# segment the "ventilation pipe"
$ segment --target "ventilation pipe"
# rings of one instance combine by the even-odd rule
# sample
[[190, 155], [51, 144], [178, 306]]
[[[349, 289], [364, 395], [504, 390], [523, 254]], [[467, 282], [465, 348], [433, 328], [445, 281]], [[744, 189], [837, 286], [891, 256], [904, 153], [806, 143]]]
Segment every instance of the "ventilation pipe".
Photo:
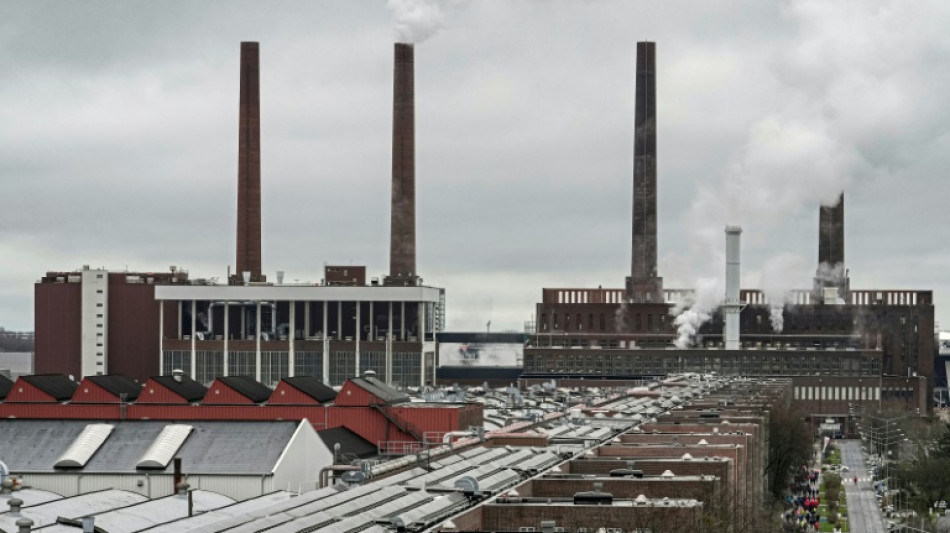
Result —
[[9, 511], [9, 516], [14, 517], [20, 516], [20, 513], [23, 502], [20, 498], [12, 498], [8, 501]]
[[726, 238], [726, 282], [725, 301], [723, 305], [724, 323], [723, 337], [725, 341], [725, 350], [738, 350], [740, 346], [740, 327], [739, 316], [743, 306], [740, 301], [739, 293], [740, 273], [740, 238], [742, 230], [737, 226], [727, 226], [725, 230]]
[[17, 520], [15, 524], [18, 529], [18, 533], [29, 533], [32, 531], [32, 527], [34, 523], [31, 519], [23, 517]]

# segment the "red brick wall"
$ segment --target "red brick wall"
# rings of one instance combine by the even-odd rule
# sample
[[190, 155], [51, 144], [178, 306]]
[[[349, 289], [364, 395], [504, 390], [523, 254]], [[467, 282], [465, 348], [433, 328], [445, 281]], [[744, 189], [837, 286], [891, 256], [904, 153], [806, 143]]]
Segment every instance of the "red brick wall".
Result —
[[59, 374], [72, 375], [78, 378], [81, 374], [81, 283], [36, 283], [34, 289], [35, 365], [34, 374]]
[[628, 531], [638, 528], [651, 528], [654, 532], [675, 533], [693, 533], [698, 523], [702, 507], [631, 507], [559, 504], [540, 504], [532, 505], [510, 504], [489, 504], [482, 507], [482, 518], [479, 529], [483, 531], [516, 531], [521, 527], [533, 527], [539, 532], [541, 520], [555, 520], [557, 527], [563, 527], [568, 531], [575, 531], [583, 527], [595, 532], [598, 528], [617, 528]]
[[154, 296], [155, 284], [127, 283], [125, 273], [109, 274], [108, 311], [108, 373], [123, 375], [143, 383], [150, 377], [159, 374], [159, 305]]

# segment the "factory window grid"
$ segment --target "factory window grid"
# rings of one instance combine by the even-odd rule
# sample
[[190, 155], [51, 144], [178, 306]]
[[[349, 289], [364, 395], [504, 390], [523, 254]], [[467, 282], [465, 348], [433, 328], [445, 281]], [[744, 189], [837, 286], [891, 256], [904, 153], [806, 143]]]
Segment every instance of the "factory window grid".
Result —
[[228, 353], [228, 375], [233, 376], [256, 376], [256, 352], [248, 351], [232, 351]]
[[356, 369], [355, 366], [355, 353], [350, 351], [335, 351], [330, 353], [329, 367], [330, 373], [330, 385], [341, 385], [349, 378], [355, 376]]
[[361, 373], [371, 370], [375, 372], [378, 379], [385, 381], [387, 376], [386, 371], [386, 367], [385, 352], [373, 351], [361, 351], [360, 356], [360, 363], [359, 367]]
[[419, 385], [421, 378], [421, 372], [419, 354], [411, 352], [395, 352], [392, 356], [392, 376], [391, 383], [395, 386], [402, 388]]
[[224, 353], [219, 351], [200, 350], [196, 352], [195, 364], [196, 362], [195, 377], [196, 381], [205, 384], [209, 384], [224, 374]]
[[172, 370], [179, 369], [183, 371], [187, 375], [191, 375], [191, 366], [190, 351], [174, 350], [166, 350], [163, 354], [163, 367], [165, 374], [171, 374]]
[[289, 352], [285, 351], [261, 351], [261, 382], [266, 385], [273, 387], [283, 378], [289, 376]]
[[322, 352], [312, 351], [301, 351], [295, 352], [294, 371], [294, 376], [312, 376], [322, 381], [323, 380], [322, 363], [323, 356]]

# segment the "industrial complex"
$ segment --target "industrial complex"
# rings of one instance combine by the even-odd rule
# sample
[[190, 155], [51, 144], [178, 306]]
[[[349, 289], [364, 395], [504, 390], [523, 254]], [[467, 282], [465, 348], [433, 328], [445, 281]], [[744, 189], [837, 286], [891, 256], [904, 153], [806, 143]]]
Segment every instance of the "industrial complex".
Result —
[[710, 319], [684, 341], [674, 317], [695, 300], [693, 288], [665, 288], [658, 268], [656, 42], [637, 42], [631, 269], [619, 288], [542, 288], [532, 325], [523, 333], [480, 334], [445, 332], [445, 289], [425, 284], [416, 266], [414, 76], [414, 45], [397, 42], [394, 51], [390, 258], [388, 274], [368, 278], [366, 266], [326, 265], [320, 284], [285, 283], [281, 272], [269, 280], [262, 267], [259, 44], [241, 43], [235, 264], [222, 278], [197, 278], [178, 266], [151, 272], [122, 272], [86, 266], [74, 271], [47, 271], [35, 285], [35, 373], [0, 379], [0, 532], [306, 532], [347, 533], [396, 531], [590, 533], [762, 531], [775, 517], [763, 513], [784, 478], [770, 469], [770, 417], [779, 410], [799, 409], [809, 423], [835, 434], [851, 434], [856, 412], [889, 409], [924, 417], [933, 409], [935, 345], [932, 291], [852, 288], [845, 263], [844, 192], [835, 206], [818, 206], [818, 260], [813, 286], [781, 296], [740, 287], [741, 227], [724, 227], [726, 292]]

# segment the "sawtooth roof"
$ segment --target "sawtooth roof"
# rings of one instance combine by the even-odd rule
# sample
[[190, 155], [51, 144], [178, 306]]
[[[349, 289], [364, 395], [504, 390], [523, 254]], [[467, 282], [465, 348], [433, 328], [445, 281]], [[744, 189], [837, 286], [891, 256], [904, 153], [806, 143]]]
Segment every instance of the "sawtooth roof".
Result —
[[67, 377], [60, 374], [47, 374], [45, 375], [32, 375], [20, 376], [23, 380], [54, 398], [57, 401], [67, 401], [71, 399], [78, 385]]
[[128, 377], [120, 375], [99, 375], [95, 376], [87, 376], [87, 379], [117, 397], [121, 397], [121, 394], [126, 394], [127, 401], [133, 401], [138, 398], [142, 388], [140, 384]]
[[224, 376], [215, 378], [255, 403], [267, 402], [273, 392], [270, 388], [257, 381], [249, 376]]
[[351, 382], [377, 397], [388, 404], [393, 404], [406, 402], [410, 401], [410, 397], [406, 394], [394, 388], [382, 381], [374, 377], [357, 377], [349, 379]]
[[154, 376], [152, 379], [164, 387], [175, 393], [189, 403], [199, 402], [203, 399], [207, 392], [207, 388], [200, 383], [185, 375], [180, 376], [180, 381], [170, 375], [164, 376]]
[[296, 389], [323, 404], [330, 403], [336, 398], [337, 394], [335, 390], [321, 382], [320, 380], [312, 376], [298, 376], [294, 377], [288, 377], [281, 379]]

